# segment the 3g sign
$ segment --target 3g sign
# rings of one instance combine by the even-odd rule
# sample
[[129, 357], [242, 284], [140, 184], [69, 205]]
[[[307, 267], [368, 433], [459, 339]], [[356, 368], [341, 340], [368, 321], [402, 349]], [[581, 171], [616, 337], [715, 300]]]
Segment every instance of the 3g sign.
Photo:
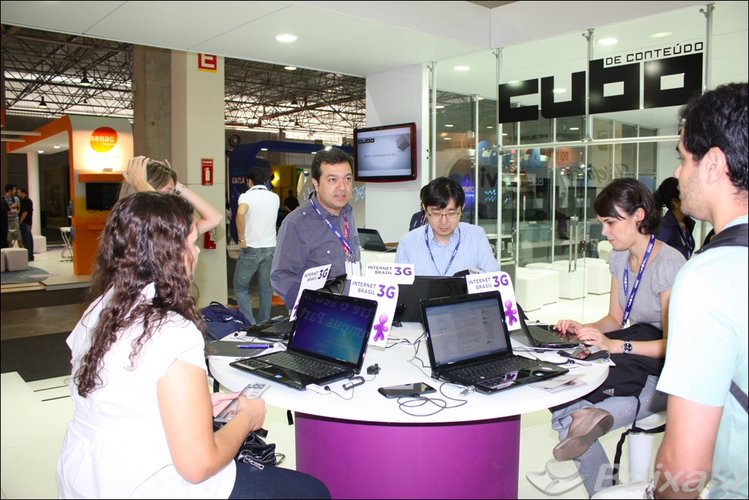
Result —
[[378, 286], [378, 290], [376, 294], [377, 297], [386, 297], [392, 299], [395, 295], [395, 290], [396, 290], [395, 286], [390, 285], [390, 286], [379, 284]]
[[393, 275], [398, 276], [402, 275], [405, 276], [411, 276], [412, 274], [412, 269], [411, 267], [407, 267], [403, 268], [400, 266], [395, 265], [393, 269]]
[[[589, 113], [594, 114], [680, 105], [687, 102], [689, 98], [700, 93], [702, 89], [703, 54], [701, 52], [676, 57], [604, 67], [604, 59], [590, 61], [588, 69], [589, 75]], [[554, 102], [554, 80], [552, 76], [499, 85], [498, 98], [499, 123], [506, 123], [539, 120], [539, 107], [535, 105], [512, 107], [511, 97], [539, 94], [539, 79], [541, 83], [541, 103], [540, 116], [544, 118], [554, 118], [585, 115], [585, 102], [586, 96], [585, 81], [586, 71], [571, 74], [571, 100], [562, 102]], [[674, 88], [662, 88], [662, 77], [682, 75], [682, 86]], [[621, 84], [623, 92], [617, 95], [604, 96], [604, 85]], [[643, 99], [640, 103], [641, 79]]]

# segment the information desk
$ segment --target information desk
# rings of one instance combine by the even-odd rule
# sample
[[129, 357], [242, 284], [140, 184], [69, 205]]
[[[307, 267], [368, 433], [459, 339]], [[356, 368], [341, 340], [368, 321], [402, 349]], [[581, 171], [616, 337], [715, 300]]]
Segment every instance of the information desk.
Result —
[[[263, 397], [269, 405], [295, 411], [296, 469], [322, 479], [335, 498], [516, 498], [518, 493], [520, 414], [551, 407], [585, 395], [603, 382], [608, 372], [607, 365], [576, 366], [572, 371], [580, 375], [585, 385], [553, 393], [531, 386], [513, 388], [491, 395], [477, 393], [461, 394], [463, 388], [431, 380], [426, 343], [421, 341], [417, 356], [427, 365], [422, 369], [419, 359], [412, 360], [416, 347], [402, 343], [386, 349], [369, 347], [361, 374], [368, 382], [348, 391], [343, 389], [344, 380], [328, 385], [332, 390], [349, 400], [345, 400], [334, 394], [320, 394], [310, 391], [299, 391], [275, 383]], [[420, 381], [426, 382], [439, 390], [426, 396], [442, 399], [449, 406], [459, 404], [439, 394], [440, 387], [450, 397], [468, 401], [463, 406], [444, 409], [430, 416], [412, 416], [399, 409], [398, 400], [386, 398], [376, 391], [380, 387]], [[264, 380], [249, 373], [229, 366], [230, 358], [210, 358], [211, 375], [229, 390], [238, 391], [251, 381]], [[393, 328], [388, 344], [395, 344], [398, 339], [416, 340], [424, 330], [419, 323], [406, 323], [403, 327]], [[438, 407], [430, 404], [419, 408], [408, 408], [409, 413], [432, 414]], [[377, 363], [381, 372], [375, 377], [366, 374], [366, 367]]]

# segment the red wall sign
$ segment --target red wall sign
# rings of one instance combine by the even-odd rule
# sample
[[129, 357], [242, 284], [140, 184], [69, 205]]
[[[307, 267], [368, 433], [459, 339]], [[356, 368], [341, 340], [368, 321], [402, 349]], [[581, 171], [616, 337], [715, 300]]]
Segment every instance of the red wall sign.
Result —
[[206, 71], [213, 72], [217, 71], [218, 59], [216, 55], [198, 53], [198, 69], [201, 71]]
[[213, 185], [213, 159], [203, 158], [201, 161], [201, 181], [202, 185]]

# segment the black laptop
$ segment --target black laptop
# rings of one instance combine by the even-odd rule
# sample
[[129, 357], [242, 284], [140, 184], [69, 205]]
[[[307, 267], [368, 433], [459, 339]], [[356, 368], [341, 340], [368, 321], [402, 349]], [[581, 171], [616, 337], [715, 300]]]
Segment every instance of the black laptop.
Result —
[[301, 390], [311, 383], [320, 385], [357, 375], [361, 370], [369, 336], [377, 308], [377, 301], [308, 289], [303, 291], [298, 305], [297, 314], [289, 340], [287, 350], [235, 361], [230, 365], [276, 382]]
[[375, 229], [357, 228], [358, 234], [361, 247], [366, 250], [386, 252], [394, 252], [398, 248], [386, 246], [379, 232]]
[[422, 322], [422, 313], [420, 301], [424, 299], [465, 295], [468, 292], [465, 277], [415, 276], [413, 283], [409, 285], [405, 284], [399, 284], [398, 300], [394, 314], [394, 320], [401, 322]]
[[580, 343], [576, 336], [573, 335], [567, 336], [554, 329], [554, 325], [527, 324], [527, 317], [519, 303], [518, 305], [518, 313], [520, 325], [520, 329], [514, 330], [510, 333], [511, 337], [523, 344], [538, 349], [568, 349], [580, 347]]
[[423, 312], [427, 344], [433, 378], [468, 387], [473, 386], [477, 391], [488, 394], [513, 387], [554, 377], [566, 373], [567, 369], [557, 365], [513, 354], [509, 336], [504, 324], [503, 306], [499, 292], [494, 291], [453, 297], [423, 300], [421, 304]]

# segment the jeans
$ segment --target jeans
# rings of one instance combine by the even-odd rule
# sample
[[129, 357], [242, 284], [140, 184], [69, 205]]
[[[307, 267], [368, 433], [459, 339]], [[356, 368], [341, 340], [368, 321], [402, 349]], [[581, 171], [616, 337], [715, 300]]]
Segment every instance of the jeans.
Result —
[[[270, 276], [275, 247], [257, 248], [248, 247], [240, 249], [233, 279], [233, 286], [238, 306], [240, 310], [252, 324], [264, 321], [270, 318], [271, 305], [273, 292], [271, 287]], [[257, 321], [253, 315], [252, 306], [249, 296], [250, 283], [256, 272], [258, 276], [259, 307]]]
[[[574, 401], [566, 406], [556, 409], [552, 413], [552, 429], [558, 431], [560, 440], [565, 438], [572, 420], [571, 414], [580, 409], [588, 407], [593, 407], [603, 409], [612, 415], [614, 419], [612, 430], [625, 426], [629, 427], [634, 421], [665, 410], [667, 395], [656, 390], [658, 377], [650, 375], [639, 396], [640, 404], [639, 414], [635, 415], [637, 404], [636, 398], [623, 396], [607, 398], [600, 402], [595, 404], [583, 399]], [[602, 445], [597, 439], [584, 454], [575, 460], [578, 471], [587, 491], [591, 496], [599, 490], [613, 485], [613, 473], [612, 466]]]
[[34, 247], [33, 242], [32, 227], [28, 224], [22, 223], [18, 225], [20, 225], [20, 229], [23, 246], [27, 249], [28, 255], [28, 261], [34, 261]]

